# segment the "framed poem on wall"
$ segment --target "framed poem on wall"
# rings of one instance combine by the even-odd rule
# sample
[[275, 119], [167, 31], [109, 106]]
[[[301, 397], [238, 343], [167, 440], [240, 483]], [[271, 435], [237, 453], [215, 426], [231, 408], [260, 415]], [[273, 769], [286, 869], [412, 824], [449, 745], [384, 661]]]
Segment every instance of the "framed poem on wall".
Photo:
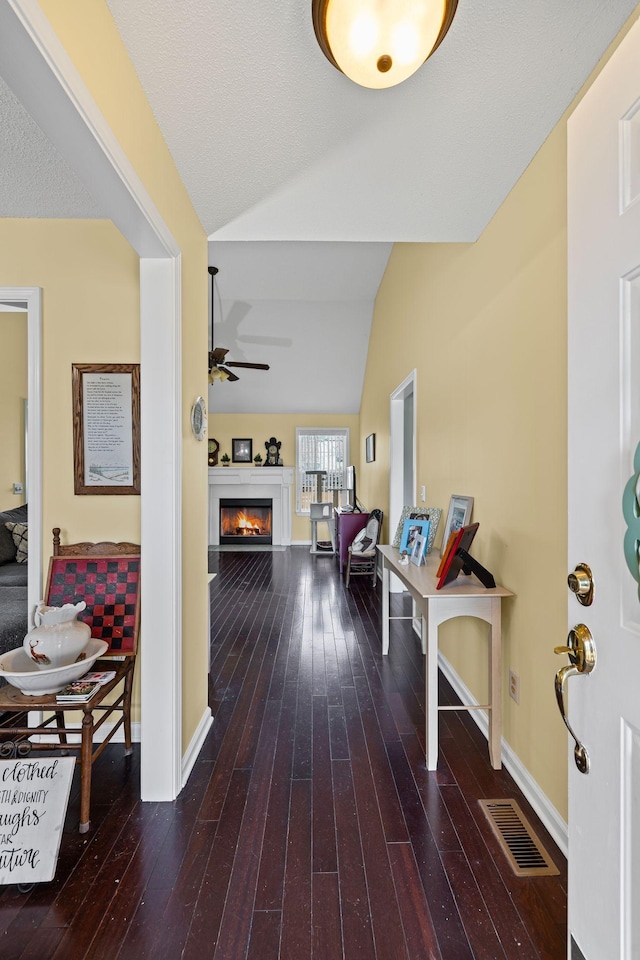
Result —
[[140, 364], [72, 364], [73, 432], [74, 466], [74, 491], [76, 495], [140, 495]]

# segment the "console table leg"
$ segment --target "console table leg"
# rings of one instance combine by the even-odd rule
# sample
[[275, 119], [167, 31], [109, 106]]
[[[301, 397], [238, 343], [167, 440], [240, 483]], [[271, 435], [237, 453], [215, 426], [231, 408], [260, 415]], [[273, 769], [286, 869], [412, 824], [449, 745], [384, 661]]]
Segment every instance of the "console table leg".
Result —
[[493, 769], [500, 769], [502, 765], [501, 760], [502, 699], [501, 628], [501, 598], [491, 598], [491, 615], [489, 645], [489, 700], [490, 708], [488, 712], [489, 728], [488, 732], [490, 761]]
[[382, 574], [382, 655], [388, 655], [389, 650], [389, 590], [390, 584], [389, 569], [383, 557]]
[[426, 647], [425, 670], [426, 705], [425, 713], [426, 719], [426, 764], [428, 770], [436, 770], [438, 758], [438, 623], [435, 613], [435, 605], [431, 605], [428, 600], [424, 600], [421, 610], [423, 618], [423, 632], [426, 624]]

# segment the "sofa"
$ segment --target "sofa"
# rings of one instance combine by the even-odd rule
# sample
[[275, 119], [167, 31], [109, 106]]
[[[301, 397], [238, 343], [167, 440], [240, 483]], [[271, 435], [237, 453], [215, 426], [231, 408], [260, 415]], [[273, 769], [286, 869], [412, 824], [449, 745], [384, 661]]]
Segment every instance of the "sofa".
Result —
[[28, 628], [28, 562], [17, 562], [17, 549], [12, 534], [5, 525], [7, 522], [27, 524], [27, 505], [0, 512], [0, 654], [21, 645]]

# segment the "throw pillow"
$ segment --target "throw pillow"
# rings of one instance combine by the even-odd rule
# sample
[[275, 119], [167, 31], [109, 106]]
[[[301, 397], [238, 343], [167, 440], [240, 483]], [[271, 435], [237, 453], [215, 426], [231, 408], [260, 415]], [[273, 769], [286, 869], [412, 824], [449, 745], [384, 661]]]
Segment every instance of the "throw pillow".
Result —
[[11, 533], [16, 549], [16, 562], [21, 563], [26, 563], [28, 559], [28, 523], [15, 523], [7, 522], [5, 525]]
[[13, 538], [11, 534], [5, 525], [8, 521], [15, 522], [27, 522], [28, 517], [27, 510], [27, 504], [22, 506], [5, 511], [0, 512], [0, 565], [15, 562], [16, 558], [16, 547]]
[[15, 561], [16, 553], [16, 548], [12, 536], [6, 527], [5, 523], [0, 523], [0, 565], [9, 563]]

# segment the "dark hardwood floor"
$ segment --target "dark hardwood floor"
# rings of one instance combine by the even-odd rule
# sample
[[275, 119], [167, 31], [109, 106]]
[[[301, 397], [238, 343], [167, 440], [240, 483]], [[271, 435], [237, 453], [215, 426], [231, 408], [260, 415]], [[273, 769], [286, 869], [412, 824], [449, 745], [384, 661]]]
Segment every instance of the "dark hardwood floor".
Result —
[[[140, 803], [138, 754], [126, 761], [120, 744], [109, 747], [95, 766], [91, 833], [77, 834], [79, 798], [75, 787], [67, 817], [55, 880], [25, 894], [10, 886], [0, 890], [1, 960], [70, 960], [119, 958], [123, 960], [340, 960], [563, 960], [566, 956], [566, 864], [506, 771], [491, 770], [484, 738], [466, 713], [442, 713], [438, 772], [427, 773], [424, 760], [424, 677], [419, 641], [405, 621], [393, 626], [389, 658], [380, 656], [380, 594], [362, 577], [345, 590], [332, 557], [311, 557], [305, 547], [274, 552], [212, 554], [212, 631], [210, 693], [215, 722], [184, 791], [175, 803]], [[480, 811], [478, 798], [515, 796], [555, 859], [560, 877], [521, 879], [513, 875]], [[441, 679], [441, 701], [455, 703], [451, 688]]]

